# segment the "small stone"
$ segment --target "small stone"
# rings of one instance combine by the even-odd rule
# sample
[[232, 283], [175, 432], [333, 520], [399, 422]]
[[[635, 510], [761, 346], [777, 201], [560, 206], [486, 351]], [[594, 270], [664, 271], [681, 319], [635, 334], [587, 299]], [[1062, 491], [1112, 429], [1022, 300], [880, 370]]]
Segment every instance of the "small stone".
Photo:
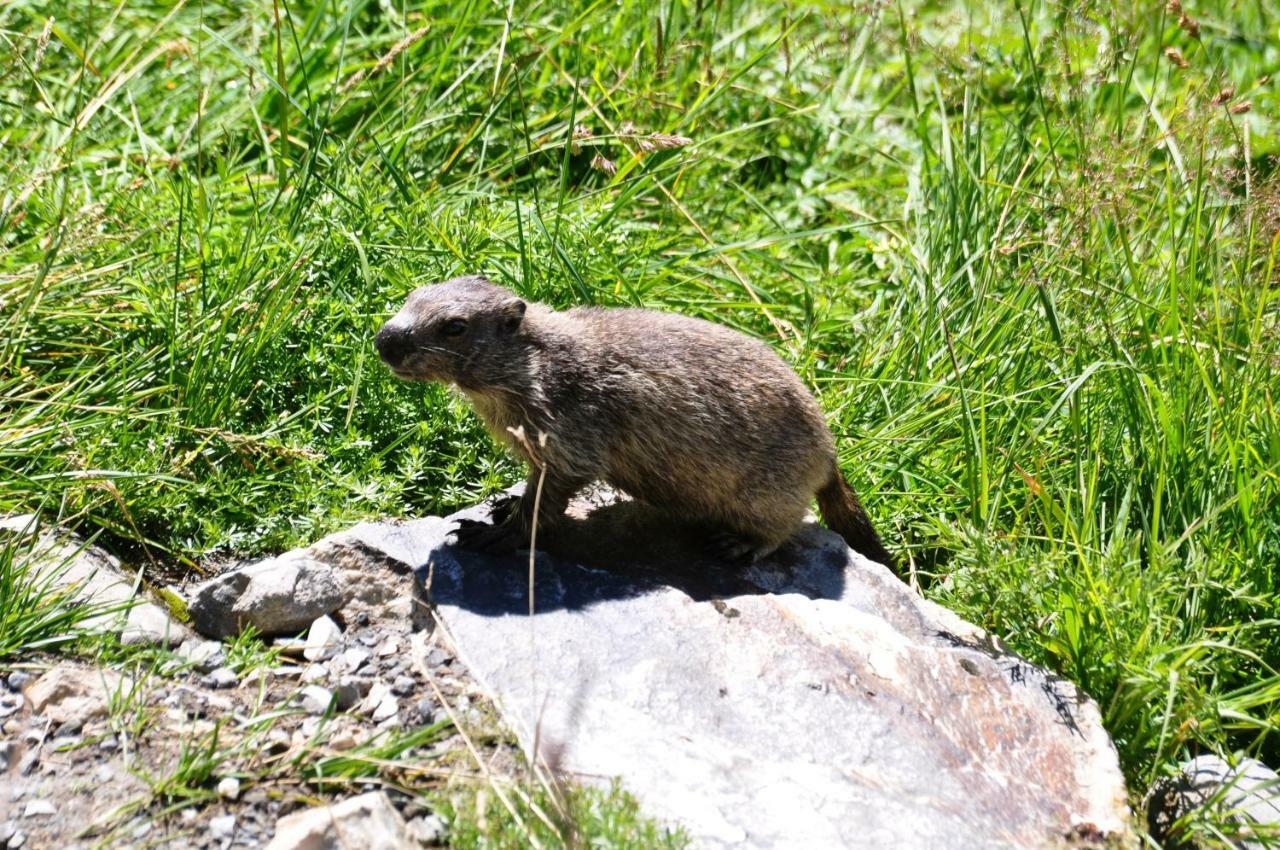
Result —
[[342, 667], [346, 672], [353, 673], [358, 671], [371, 658], [371, 653], [367, 650], [361, 647], [353, 647], [344, 651], [339, 657], [339, 661]]
[[81, 732], [84, 726], [84, 718], [80, 717], [73, 717], [60, 724], [55, 734], [58, 737], [72, 736]]
[[318, 685], [307, 685], [300, 690], [294, 699], [301, 708], [309, 714], [316, 715], [324, 714], [328, 710], [334, 699], [333, 693], [327, 689]]
[[307, 666], [302, 672], [300, 679], [304, 684], [317, 684], [326, 681], [329, 677], [329, 670], [322, 664], [314, 663]]
[[40, 799], [36, 799], [28, 802], [24, 809], [23, 816], [25, 818], [44, 816], [51, 816], [56, 813], [56, 809], [54, 805], [46, 800]]
[[368, 626], [370, 622], [370, 618], [367, 612], [361, 611], [356, 614], [354, 621], [355, 625], [359, 627], [364, 627]]
[[377, 655], [384, 658], [392, 656], [396, 654], [400, 651], [399, 641], [394, 637], [390, 637], [377, 647]]
[[152, 830], [152, 824], [148, 821], [143, 821], [133, 829], [132, 836], [136, 839], [141, 839], [146, 837]]
[[27, 776], [31, 774], [39, 761], [39, 750], [33, 749], [24, 754], [18, 765], [18, 771], [20, 775]]
[[445, 822], [439, 815], [429, 814], [410, 820], [406, 825], [410, 834], [419, 844], [427, 846], [442, 844], [447, 830]]
[[413, 707], [413, 712], [415, 717], [420, 725], [429, 725], [434, 722], [435, 712], [435, 705], [433, 699], [429, 697], [423, 697], [416, 702]]
[[357, 641], [364, 646], [370, 648], [377, 646], [379, 641], [378, 637], [374, 632], [366, 630], [357, 636]]
[[327, 616], [322, 616], [311, 623], [306, 642], [306, 647], [303, 653], [305, 658], [311, 661], [321, 661], [332, 657], [337, 653], [342, 637], [341, 629], [333, 619]]
[[7, 687], [11, 690], [17, 692], [22, 691], [29, 682], [33, 679], [32, 675], [24, 671], [12, 671], [7, 678]]
[[427, 665], [433, 668], [438, 668], [449, 664], [452, 658], [448, 653], [438, 647], [431, 649], [427, 656], [426, 661]]
[[26, 839], [26, 835], [20, 830], [18, 830], [13, 833], [8, 842], [8, 850], [18, 850], [25, 845]]
[[112, 734], [102, 739], [98, 745], [100, 749], [110, 752], [119, 748], [119, 741], [116, 735]]
[[241, 790], [241, 783], [236, 777], [228, 776], [221, 779], [216, 786], [216, 790], [219, 796], [227, 799], [234, 800], [238, 798]]
[[417, 689], [417, 683], [412, 677], [405, 675], [400, 675], [395, 678], [390, 689], [392, 694], [399, 696], [409, 696], [415, 693]]
[[233, 835], [236, 829], [236, 817], [232, 814], [228, 814], [211, 818], [209, 822], [209, 828], [210, 834], [216, 837], [229, 837]]
[[101, 764], [95, 772], [95, 778], [101, 783], [105, 784], [115, 779], [117, 774], [114, 768], [108, 764]]
[[5, 846], [9, 840], [17, 830], [17, 823], [11, 819], [0, 824], [0, 846]]
[[12, 753], [12, 743], [8, 741], [0, 741], [0, 772], [6, 772], [10, 764]]
[[203, 640], [193, 637], [183, 642], [179, 647], [176, 654], [180, 658], [190, 664], [198, 671], [202, 673], [208, 673], [224, 665], [226, 661], [225, 650], [221, 642], [214, 640]]
[[356, 704], [369, 690], [369, 682], [355, 677], [343, 676], [335, 689], [338, 710], [346, 711]]
[[235, 673], [230, 667], [219, 667], [211, 672], [202, 679], [202, 683], [207, 687], [214, 689], [222, 689], [234, 687], [239, 682]]
[[301, 850], [305, 848], [335, 848], [353, 846], [351, 837], [359, 836], [359, 847], [392, 850], [407, 850], [414, 845], [402, 817], [384, 792], [374, 791], [341, 801], [331, 806], [307, 809], [280, 818], [276, 825], [274, 838], [267, 846], [267, 850]]
[[7, 693], [5, 694], [0, 694], [0, 719], [6, 718], [15, 714], [22, 709], [25, 702], [23, 695], [19, 693]]

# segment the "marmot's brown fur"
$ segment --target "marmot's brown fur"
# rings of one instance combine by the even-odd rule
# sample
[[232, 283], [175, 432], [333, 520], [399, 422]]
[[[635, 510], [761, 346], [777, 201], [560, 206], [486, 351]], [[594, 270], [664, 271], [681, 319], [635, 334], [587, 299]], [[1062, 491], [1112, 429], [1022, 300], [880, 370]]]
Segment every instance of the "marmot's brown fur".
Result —
[[814, 398], [787, 365], [765, 344], [720, 325], [680, 315], [630, 308], [576, 308], [561, 312], [522, 299], [481, 277], [464, 277], [415, 289], [400, 312], [383, 326], [374, 340], [381, 357], [399, 378], [454, 383], [471, 401], [491, 432], [532, 466], [524, 498], [496, 525], [471, 526], [460, 531], [461, 544], [499, 551], [527, 542], [540, 470], [545, 469], [538, 521], [540, 530], [557, 525], [574, 493], [597, 479], [684, 520], [703, 522], [716, 530], [712, 540], [721, 556], [747, 562], [771, 553], [798, 529], [815, 494], [826, 523], [862, 555], [886, 564], [892, 563], [856, 496], [838, 469], [833, 439]]

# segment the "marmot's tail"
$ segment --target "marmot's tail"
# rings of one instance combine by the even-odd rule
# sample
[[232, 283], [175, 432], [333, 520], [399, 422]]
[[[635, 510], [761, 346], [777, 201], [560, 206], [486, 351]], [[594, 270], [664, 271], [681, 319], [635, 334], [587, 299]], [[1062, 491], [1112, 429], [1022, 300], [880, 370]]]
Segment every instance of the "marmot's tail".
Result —
[[883, 545], [855, 492], [846, 481], [837, 466], [833, 464], [830, 481], [817, 492], [817, 500], [823, 517], [828, 527], [837, 533], [858, 553], [874, 561], [884, 564], [897, 572], [896, 561]]

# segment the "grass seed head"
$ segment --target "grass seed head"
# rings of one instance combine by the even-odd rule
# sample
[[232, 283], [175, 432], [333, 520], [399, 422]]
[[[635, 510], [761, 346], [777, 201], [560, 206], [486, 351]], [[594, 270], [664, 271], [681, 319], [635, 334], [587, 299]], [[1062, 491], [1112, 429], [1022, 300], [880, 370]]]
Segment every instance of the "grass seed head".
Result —
[[590, 164], [591, 168], [602, 172], [612, 176], [616, 174], [617, 168], [615, 162], [605, 157], [600, 153], [596, 153]]
[[1179, 49], [1175, 47], [1168, 47], [1165, 51], [1166, 57], [1177, 67], [1181, 69], [1185, 69], [1189, 67], [1189, 63]]

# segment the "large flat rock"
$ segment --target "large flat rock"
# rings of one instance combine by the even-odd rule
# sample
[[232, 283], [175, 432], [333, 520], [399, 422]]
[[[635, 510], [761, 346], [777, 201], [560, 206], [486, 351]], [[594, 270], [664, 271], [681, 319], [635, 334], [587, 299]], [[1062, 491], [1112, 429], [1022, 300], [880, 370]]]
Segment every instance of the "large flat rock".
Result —
[[856, 555], [826, 529], [810, 525], [768, 562], [738, 571], [702, 559], [694, 531], [675, 528], [642, 506], [599, 494], [574, 506], [579, 519], [535, 559], [534, 614], [530, 617], [528, 555], [500, 558], [460, 551], [445, 541], [459, 516], [484, 516], [484, 506], [451, 517], [364, 525], [327, 539], [321, 550], [383, 569], [388, 561], [414, 567], [435, 616], [478, 681], [489, 690], [525, 746], [559, 770], [591, 782], [619, 777], [650, 814], [681, 825], [704, 847], [1008, 848], [1127, 845], [1133, 842], [1122, 774], [1095, 705], [1076, 687], [1006, 651], [980, 629], [916, 595], [885, 568]]

